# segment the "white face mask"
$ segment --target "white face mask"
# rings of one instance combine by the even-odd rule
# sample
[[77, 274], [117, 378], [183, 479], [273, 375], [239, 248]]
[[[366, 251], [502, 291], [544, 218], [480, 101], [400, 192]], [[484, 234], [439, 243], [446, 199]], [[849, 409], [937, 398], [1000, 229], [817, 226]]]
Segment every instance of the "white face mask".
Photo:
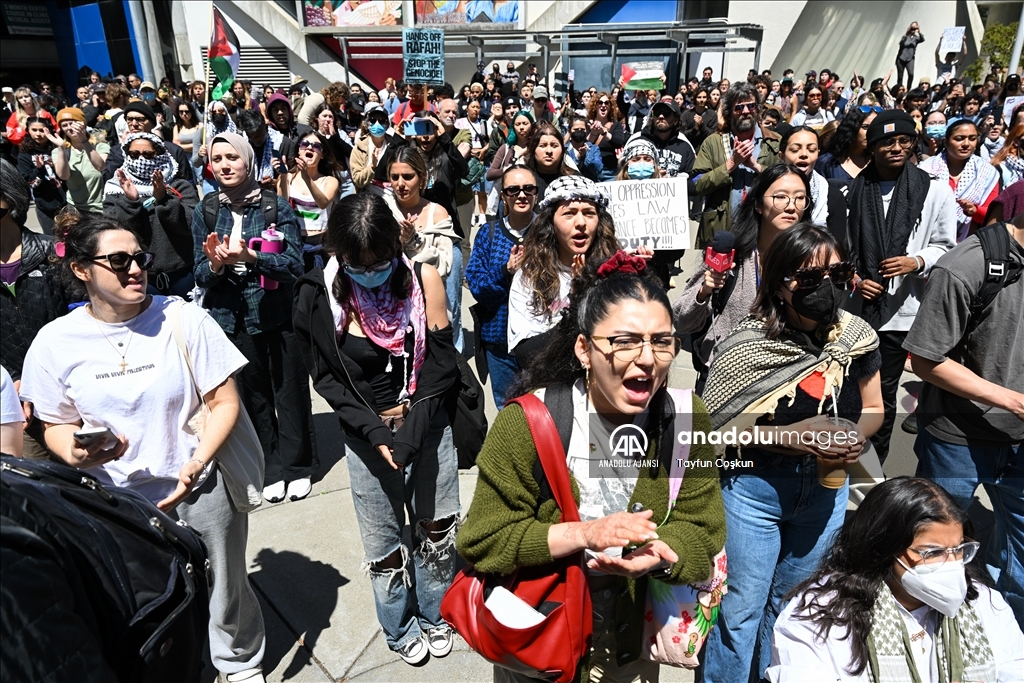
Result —
[[900, 579], [905, 590], [911, 595], [949, 618], [954, 618], [966, 598], [967, 586], [963, 560], [948, 560], [942, 564], [921, 564], [912, 569], [897, 558], [898, 562], [907, 570]]

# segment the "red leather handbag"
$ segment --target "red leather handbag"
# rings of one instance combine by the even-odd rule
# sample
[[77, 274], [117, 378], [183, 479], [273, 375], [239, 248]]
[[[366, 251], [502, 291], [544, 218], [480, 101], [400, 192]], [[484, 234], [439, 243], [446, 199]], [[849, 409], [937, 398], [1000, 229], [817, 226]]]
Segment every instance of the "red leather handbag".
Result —
[[[459, 572], [443, 598], [441, 613], [446, 622], [457, 631], [475, 652], [492, 663], [526, 675], [555, 683], [569, 683], [574, 678], [580, 659], [590, 650], [592, 637], [592, 608], [582, 551], [545, 565], [521, 568], [508, 576], [484, 574], [467, 567]], [[544, 403], [533, 394], [511, 399], [523, 409], [546, 477], [561, 514], [561, 522], [579, 522], [579, 514], [572, 492], [565, 455], [556, 427]], [[497, 586], [507, 590], [545, 617], [539, 624], [525, 628], [512, 628], [503, 624], [484, 603]]]

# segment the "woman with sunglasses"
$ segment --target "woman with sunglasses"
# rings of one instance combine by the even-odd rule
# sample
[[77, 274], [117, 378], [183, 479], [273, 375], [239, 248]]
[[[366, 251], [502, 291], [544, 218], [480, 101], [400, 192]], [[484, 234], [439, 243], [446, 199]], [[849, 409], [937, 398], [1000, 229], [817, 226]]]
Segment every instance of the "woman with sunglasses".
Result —
[[[883, 411], [879, 380], [878, 335], [866, 322], [840, 309], [856, 273], [843, 248], [826, 229], [805, 222], [781, 232], [765, 253], [752, 311], [717, 347], [703, 395], [715, 429], [759, 439], [748, 446], [726, 448], [726, 458], [733, 466], [722, 473], [722, 492], [729, 532], [726, 542], [731, 577], [729, 592], [723, 596], [719, 622], [707, 640], [704, 680], [708, 683], [760, 680], [771, 660], [770, 633], [782, 606], [782, 596], [813, 574], [845, 516], [848, 482], [824, 479], [819, 468], [836, 469], [859, 459], [866, 439], [881, 425]], [[829, 422], [824, 417], [841, 418], [849, 423]]]
[[794, 91], [794, 84], [792, 78], [783, 78], [777, 95], [775, 103], [779, 108], [783, 117], [783, 121], [788, 123], [799, 109], [799, 101]]
[[618, 168], [618, 160], [615, 152], [624, 145], [628, 136], [624, 125], [615, 118], [615, 101], [613, 96], [606, 92], [602, 91], [595, 94], [590, 101], [587, 115], [590, 122], [590, 129], [587, 140], [598, 146], [601, 152], [604, 169], [600, 181], [608, 181], [613, 180]]
[[189, 222], [198, 202], [198, 195], [194, 184], [182, 179], [175, 179], [177, 164], [164, 148], [162, 139], [150, 133], [130, 133], [122, 146], [125, 161], [105, 186], [104, 215], [122, 225], [131, 226], [155, 257], [149, 273], [148, 285], [152, 294], [175, 295], [189, 300], [195, 283], [193, 272], [194, 250]]
[[379, 194], [383, 194], [383, 183], [377, 184], [373, 182], [377, 166], [393, 142], [393, 136], [388, 133], [390, 124], [388, 115], [384, 107], [367, 105], [363, 122], [349, 161], [353, 184], [357, 192], [369, 187], [374, 188]]
[[173, 132], [173, 142], [179, 146], [188, 154], [192, 154], [194, 145], [197, 141], [201, 123], [198, 119], [195, 107], [183, 98], [176, 107], [175, 122]]
[[806, 125], [816, 130], [820, 130], [826, 124], [835, 120], [835, 116], [830, 110], [827, 91], [814, 83], [807, 88], [804, 98], [804, 107], [791, 118], [789, 123], [794, 126], [802, 126]]
[[[548, 404], [556, 427], [570, 435], [564, 457], [581, 521], [561, 523], [562, 511], [541, 493], [536, 479], [537, 449], [520, 405], [511, 404], [498, 413], [477, 461], [480, 472], [472, 505], [457, 538], [458, 553], [478, 571], [509, 576], [518, 569], [542, 571], [557, 559], [585, 552], [593, 628], [592, 648], [582, 656], [576, 681], [658, 681], [660, 665], [641, 657], [648, 575], [674, 585], [706, 580], [725, 538], [722, 502], [712, 448], [703, 441], [690, 449], [686, 472], [673, 509], [668, 510], [670, 464], [677, 434], [674, 428], [676, 411], [692, 411], [692, 432], [708, 432], [708, 417], [701, 398], [668, 389], [669, 369], [678, 350], [668, 297], [656, 279], [645, 271], [645, 259], [619, 251], [604, 263], [593, 260], [574, 284], [573, 304], [539, 359], [511, 390], [512, 396], [530, 392]], [[641, 470], [623, 466], [601, 466], [598, 461], [612, 458], [611, 434], [622, 425], [633, 425], [651, 437], [644, 457], [657, 465]], [[496, 665], [493, 680], [499, 683], [524, 683], [537, 680]], [[559, 441], [558, 432], [541, 436]]]
[[[459, 377], [443, 282], [433, 266], [414, 263], [402, 254], [403, 229], [382, 197], [366, 192], [343, 198], [330, 219], [324, 245], [331, 255], [324, 269], [315, 269], [298, 281], [294, 319], [300, 347], [314, 385], [340, 417], [355, 509], [364, 548], [363, 568], [369, 575], [380, 622], [388, 647], [409, 664], [420, 664], [430, 656], [443, 657], [452, 649], [453, 634], [440, 615], [440, 602], [454, 575], [454, 540], [460, 508], [457, 463], [445, 399]], [[403, 538], [407, 510], [412, 530], [412, 547]]]
[[987, 163], [975, 154], [978, 143], [979, 133], [977, 125], [965, 118], [949, 123], [945, 131], [944, 150], [925, 161], [919, 166], [933, 177], [947, 182], [955, 194], [957, 203], [957, 243], [961, 242], [978, 228], [984, 225], [988, 208], [1000, 191], [1000, 173], [992, 164]]
[[772, 661], [766, 677], [773, 683], [816, 680], [859, 682], [883, 680], [1019, 681], [1024, 670], [1024, 636], [1011, 611], [982, 568], [973, 562], [980, 544], [972, 539], [974, 526], [966, 513], [944, 489], [928, 479], [900, 477], [883, 482], [871, 490], [843, 527], [819, 568], [785, 597], [789, 601], [776, 622], [772, 642]]
[[876, 115], [881, 112], [882, 108], [872, 104], [863, 104], [851, 108], [840, 122], [839, 126], [815, 165], [815, 170], [826, 179], [852, 180], [866, 167], [872, 156], [867, 148], [867, 130]]
[[[81, 216], [64, 213], [57, 218], [58, 239], [63, 243], [63, 256], [59, 260], [63, 282], [75, 298], [89, 302], [41, 328], [26, 355], [20, 395], [34, 406], [35, 418], [43, 423], [45, 443], [56, 460], [86, 471], [102, 484], [132, 489], [203, 535], [215, 579], [210, 595], [209, 643], [213, 666], [232, 681], [262, 682], [261, 662], [265, 646], [264, 626], [259, 603], [248, 581], [246, 551], [248, 516], [234, 509], [215, 458], [237, 421], [240, 407], [235, 375], [246, 363], [246, 358], [228, 343], [224, 333], [203, 309], [167, 296], [147, 295], [147, 270], [154, 264], [154, 254], [144, 251], [134, 231], [105, 217]], [[108, 427], [114, 438], [83, 443], [75, 437], [79, 429]], [[188, 422], [205, 404], [210, 408], [201, 440], [190, 430]], [[176, 315], [193, 364], [194, 375], [177, 345], [170, 316]]]
[[522, 265], [526, 234], [535, 217], [534, 209], [539, 191], [539, 183], [535, 173], [525, 166], [510, 166], [501, 177], [502, 214], [480, 228], [473, 242], [472, 252], [466, 270], [466, 280], [476, 302], [475, 312], [482, 349], [477, 352], [484, 354], [495, 404], [499, 410], [503, 407], [507, 390], [519, 368], [517, 361], [509, 351], [507, 334], [508, 330], [509, 295], [513, 278]]
[[326, 139], [322, 134], [311, 131], [299, 140], [294, 172], [285, 172], [281, 177], [279, 194], [289, 201], [295, 213], [303, 240], [304, 267], [307, 273], [316, 265], [322, 265], [321, 243], [330, 213], [338, 198], [341, 187], [340, 180], [336, 177], [337, 165]]
[[[253, 149], [245, 139], [235, 133], [223, 133], [210, 140], [210, 164], [218, 186], [216, 223], [208, 228], [203, 204], [198, 205], [192, 217], [196, 284], [205, 290], [202, 304], [248, 361], [240, 376], [240, 398], [259, 434], [266, 464], [263, 497], [269, 502], [302, 499], [311, 492], [311, 478], [319, 469], [312, 419], [308, 380], [299, 356], [291, 321], [293, 281], [303, 274], [302, 239], [295, 214], [286, 199], [276, 197], [276, 223], [269, 225], [263, 192], [257, 182]], [[280, 251], [256, 250], [252, 245], [253, 238], [274, 237], [268, 230], [273, 229], [281, 243]]]

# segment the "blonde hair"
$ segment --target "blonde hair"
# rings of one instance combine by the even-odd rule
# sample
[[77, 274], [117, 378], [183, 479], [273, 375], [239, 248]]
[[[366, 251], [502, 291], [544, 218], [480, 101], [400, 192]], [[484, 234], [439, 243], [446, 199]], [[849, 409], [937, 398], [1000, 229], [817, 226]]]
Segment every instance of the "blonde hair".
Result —
[[37, 99], [29, 88], [25, 87], [20, 87], [15, 92], [15, 98], [16, 114], [19, 128], [26, 129], [26, 125], [27, 119], [30, 115], [24, 108], [20, 101], [20, 97], [27, 95], [31, 97], [35, 109], [35, 113], [31, 115], [35, 116], [39, 116], [40, 110], [40, 105]]

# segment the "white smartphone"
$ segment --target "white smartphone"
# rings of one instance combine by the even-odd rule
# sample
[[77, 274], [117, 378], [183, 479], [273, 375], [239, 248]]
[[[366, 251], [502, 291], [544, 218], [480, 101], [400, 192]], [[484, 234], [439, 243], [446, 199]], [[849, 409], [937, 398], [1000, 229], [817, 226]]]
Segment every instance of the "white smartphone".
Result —
[[575, 74], [574, 69], [569, 69], [568, 73], [567, 80], [571, 82], [575, 80], [574, 75], [575, 77]]
[[73, 435], [76, 441], [83, 447], [87, 447], [98, 441], [105, 445], [116, 439], [111, 430], [107, 427], [92, 428], [77, 430]]

